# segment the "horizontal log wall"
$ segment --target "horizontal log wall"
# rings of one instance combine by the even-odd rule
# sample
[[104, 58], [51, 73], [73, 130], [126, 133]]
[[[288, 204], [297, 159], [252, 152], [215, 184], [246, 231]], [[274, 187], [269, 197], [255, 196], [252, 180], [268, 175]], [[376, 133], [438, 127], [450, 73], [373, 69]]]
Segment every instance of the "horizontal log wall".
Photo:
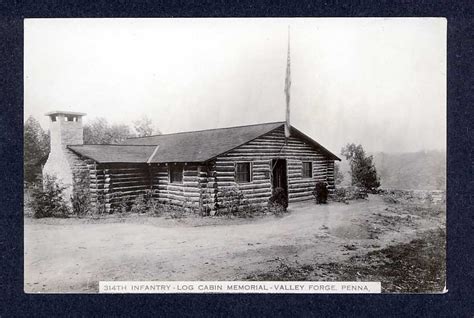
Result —
[[[218, 202], [218, 192], [226, 188], [236, 187], [242, 191], [248, 201], [255, 204], [263, 205], [267, 203], [272, 191], [271, 173], [271, 160], [279, 158], [287, 160], [287, 166], [289, 201], [293, 202], [312, 199], [312, 192], [317, 181], [326, 181], [329, 185], [330, 194], [334, 191], [334, 161], [328, 160], [326, 156], [299, 138], [291, 137], [285, 145], [284, 129], [281, 128], [247, 143], [219, 157], [207, 164], [188, 164], [184, 166], [182, 183], [169, 183], [169, 165], [159, 164], [100, 164], [74, 156], [76, 171], [86, 173], [88, 178], [91, 201], [96, 207], [98, 203], [105, 203], [109, 212], [113, 205], [119, 201], [133, 202], [137, 197], [149, 190], [154, 191], [156, 198], [161, 202], [187, 207], [205, 209], [215, 209]], [[252, 168], [252, 181], [248, 183], [235, 183], [235, 163], [240, 161], [251, 162]], [[313, 163], [313, 178], [302, 178], [302, 164], [305, 160]]]
[[105, 204], [107, 211], [114, 208], [119, 202], [131, 205], [136, 200], [138, 196], [143, 195], [152, 188], [150, 169], [147, 164], [102, 164], [94, 163], [90, 165], [91, 193], [91, 200], [97, 204]]
[[[159, 202], [176, 205], [188, 208], [197, 208], [201, 206], [212, 205], [214, 201], [214, 188], [208, 189], [208, 167], [199, 165], [185, 165], [183, 171], [183, 183], [169, 183], [168, 165], [128, 164], [102, 164], [87, 160], [74, 155], [76, 164], [76, 172], [87, 172], [87, 186], [90, 196], [92, 206], [97, 210], [100, 205], [104, 212], [110, 212], [120, 203], [133, 204], [138, 197], [152, 190], [154, 196]], [[76, 189], [84, 183], [79, 183], [79, 177], [75, 183]]]
[[[258, 204], [266, 204], [271, 195], [272, 185], [270, 172], [272, 159], [287, 159], [288, 190], [289, 201], [293, 202], [313, 199], [312, 192], [318, 181], [328, 182], [330, 193], [334, 190], [334, 162], [313, 147], [296, 137], [290, 137], [285, 145], [284, 129], [280, 128], [245, 144], [223, 155], [216, 158], [216, 180], [219, 190], [224, 188], [235, 187], [239, 188], [250, 202]], [[249, 183], [235, 183], [235, 162], [252, 162], [253, 180]], [[302, 178], [302, 163], [308, 161], [313, 163], [313, 178]]]
[[175, 205], [195, 211], [200, 210], [200, 211], [213, 209], [214, 199], [214, 192], [215, 192], [212, 174], [209, 174], [210, 165], [198, 164], [185, 164], [183, 167], [183, 180], [179, 183], [171, 183], [169, 179], [169, 168], [172, 163], [166, 164], [152, 165], [152, 176], [153, 189], [159, 191], [155, 191], [158, 201], [162, 203]]
[[[204, 207], [208, 210], [213, 208], [215, 192], [213, 177], [208, 178], [209, 167], [205, 165], [188, 164], [183, 167], [183, 183], [169, 183], [169, 165], [161, 164], [150, 165], [146, 164], [102, 164], [87, 160], [74, 155], [76, 160], [77, 172], [87, 172], [87, 186], [90, 196], [92, 206], [96, 209], [102, 208], [102, 212], [110, 212], [120, 203], [133, 204], [137, 197], [151, 191], [156, 199], [160, 202], [194, 209]], [[76, 188], [85, 183], [79, 183], [79, 178], [75, 184]]]

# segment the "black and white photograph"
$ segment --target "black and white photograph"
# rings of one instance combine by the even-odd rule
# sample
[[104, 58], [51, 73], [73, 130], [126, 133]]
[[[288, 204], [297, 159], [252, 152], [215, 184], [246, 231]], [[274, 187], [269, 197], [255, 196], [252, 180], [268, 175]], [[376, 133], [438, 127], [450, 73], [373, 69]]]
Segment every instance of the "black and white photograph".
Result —
[[24, 293], [446, 293], [446, 181], [447, 19], [441, 18], [64, 18], [58, 19], [24, 19]]

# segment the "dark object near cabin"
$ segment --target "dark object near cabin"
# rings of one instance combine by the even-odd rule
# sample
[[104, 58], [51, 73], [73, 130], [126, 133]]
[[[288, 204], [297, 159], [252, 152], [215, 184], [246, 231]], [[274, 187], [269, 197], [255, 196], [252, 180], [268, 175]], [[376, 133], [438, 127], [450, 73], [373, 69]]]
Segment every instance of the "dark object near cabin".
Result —
[[315, 187], [314, 194], [316, 198], [316, 203], [319, 204], [325, 204], [327, 203], [328, 191], [326, 183], [322, 182], [318, 182]]
[[272, 205], [277, 204], [281, 206], [286, 210], [288, 206], [288, 199], [286, 191], [282, 188], [278, 187], [279, 188], [275, 188], [273, 192], [271, 198], [270, 196], [269, 203]]

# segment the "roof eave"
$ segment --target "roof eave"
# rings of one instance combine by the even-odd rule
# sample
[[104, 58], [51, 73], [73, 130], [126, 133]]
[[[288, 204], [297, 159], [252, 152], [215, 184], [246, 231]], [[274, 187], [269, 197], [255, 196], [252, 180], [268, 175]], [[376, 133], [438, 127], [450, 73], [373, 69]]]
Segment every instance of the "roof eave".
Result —
[[67, 115], [76, 116], [84, 116], [88, 115], [86, 113], [70, 111], [60, 111], [56, 110], [54, 111], [50, 111], [46, 113], [45, 112], [45, 116], [49, 116], [57, 114]]
[[102, 163], [100, 162], [96, 159], [89, 156], [85, 155], [81, 153], [75, 149], [74, 149], [70, 147], [74, 147], [74, 145], [67, 145], [66, 148], [78, 155], [85, 158], [90, 159], [98, 163]]
[[292, 131], [298, 135], [309, 141], [313, 144], [314, 147], [319, 148], [329, 157], [333, 160], [341, 161], [341, 159], [313, 139], [292, 126], [290, 126]]
[[204, 162], [208, 162], [212, 160], [218, 158], [216, 157], [222, 156], [233, 150], [238, 148], [250, 142], [279, 128], [285, 125], [282, 122], [280, 125], [278, 121], [274, 124], [279, 124], [278, 126], [271, 129], [266, 132], [263, 133], [256, 137], [228, 150], [225, 150], [227, 151], [215, 155], [205, 160]]

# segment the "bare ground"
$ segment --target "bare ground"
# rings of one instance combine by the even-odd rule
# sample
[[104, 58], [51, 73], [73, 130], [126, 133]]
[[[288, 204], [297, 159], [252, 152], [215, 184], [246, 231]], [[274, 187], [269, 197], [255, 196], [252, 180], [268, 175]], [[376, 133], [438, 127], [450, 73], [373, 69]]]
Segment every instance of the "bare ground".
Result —
[[[374, 195], [367, 200], [353, 201], [349, 204], [335, 203], [316, 205], [311, 202], [291, 205], [289, 214], [282, 217], [268, 216], [249, 219], [199, 218], [172, 219], [137, 216], [98, 219], [25, 219], [25, 292], [97, 292], [99, 280], [313, 280], [325, 281], [336, 280], [382, 281], [383, 290], [389, 292], [441, 291], [444, 284], [444, 242], [445, 208], [441, 205], [418, 204], [411, 202], [391, 202]], [[412, 286], [423, 284], [428, 287], [422, 290], [413, 290]], [[399, 281], [402, 276], [412, 279]]]

